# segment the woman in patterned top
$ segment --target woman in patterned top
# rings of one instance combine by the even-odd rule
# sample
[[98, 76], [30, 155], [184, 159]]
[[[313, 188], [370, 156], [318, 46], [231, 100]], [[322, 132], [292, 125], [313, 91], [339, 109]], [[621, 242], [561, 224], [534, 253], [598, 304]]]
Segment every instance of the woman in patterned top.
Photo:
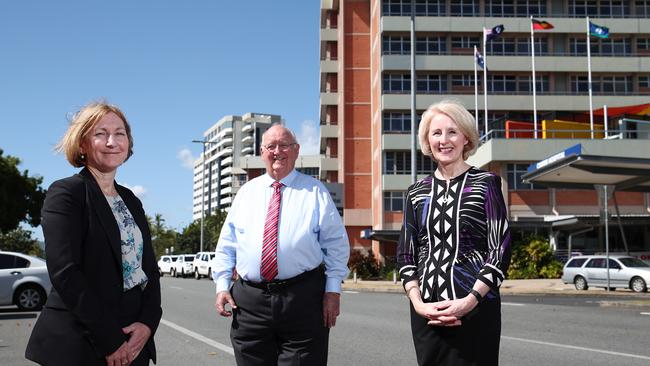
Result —
[[423, 154], [432, 158], [438, 164], [434, 173], [409, 187], [405, 201], [404, 219], [397, 251], [397, 260], [403, 285], [411, 305], [411, 324], [418, 365], [497, 365], [498, 361], [501, 321], [499, 287], [504, 279], [509, 262], [511, 250], [506, 208], [502, 194], [500, 178], [492, 173], [479, 170], [467, 164], [465, 160], [476, 151], [479, 139], [472, 115], [459, 103], [452, 101], [443, 101], [429, 107], [423, 115], [419, 128], [419, 141]]
[[130, 127], [123, 113], [117, 107], [103, 103], [92, 103], [81, 109], [74, 117], [58, 147], [73, 167], [84, 167], [77, 175], [54, 182], [49, 188], [42, 212], [42, 221], [48, 270], [53, 287], [29, 340], [25, 357], [42, 365], [114, 366], [131, 365], [148, 365], [150, 359], [155, 360], [155, 348], [153, 337], [162, 315], [159, 276], [152, 247], [148, 224], [141, 203], [130, 190], [116, 183], [114, 179], [118, 168], [132, 155], [133, 140]]

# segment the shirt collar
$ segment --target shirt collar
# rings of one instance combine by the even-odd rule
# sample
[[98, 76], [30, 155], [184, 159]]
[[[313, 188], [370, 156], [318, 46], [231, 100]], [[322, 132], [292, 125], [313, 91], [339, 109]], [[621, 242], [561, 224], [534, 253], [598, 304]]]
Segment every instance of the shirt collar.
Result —
[[[290, 186], [297, 176], [298, 172], [294, 168], [287, 176], [280, 180], [281, 183], [285, 186]], [[267, 186], [271, 186], [272, 183], [275, 182], [275, 179], [271, 177], [267, 172], [264, 176], [264, 185]]]

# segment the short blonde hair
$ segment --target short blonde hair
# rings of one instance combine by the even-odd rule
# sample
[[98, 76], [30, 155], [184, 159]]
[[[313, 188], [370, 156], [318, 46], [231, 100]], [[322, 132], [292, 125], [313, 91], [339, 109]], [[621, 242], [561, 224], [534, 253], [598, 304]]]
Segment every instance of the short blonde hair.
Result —
[[127, 161], [133, 154], [133, 140], [130, 126], [123, 112], [117, 106], [109, 104], [105, 102], [93, 102], [82, 107], [79, 111], [75, 113], [65, 134], [56, 146], [56, 150], [65, 154], [66, 158], [71, 165], [75, 167], [81, 167], [86, 166], [86, 160], [85, 155], [81, 153], [81, 147], [85, 139], [94, 126], [105, 116], [110, 113], [114, 113], [123, 121], [129, 142]]
[[479, 144], [479, 135], [475, 125], [475, 118], [460, 102], [453, 100], [443, 100], [428, 107], [422, 116], [419, 127], [418, 136], [421, 149], [423, 154], [434, 159], [428, 139], [429, 130], [432, 119], [437, 115], [442, 114], [450, 118], [457, 124], [460, 131], [467, 138], [468, 142], [464, 147], [463, 152], [463, 160], [474, 154]]

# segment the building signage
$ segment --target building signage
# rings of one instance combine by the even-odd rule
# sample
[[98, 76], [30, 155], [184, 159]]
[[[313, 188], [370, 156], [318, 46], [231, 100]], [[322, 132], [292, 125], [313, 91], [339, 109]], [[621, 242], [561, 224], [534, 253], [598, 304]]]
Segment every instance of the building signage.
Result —
[[541, 161], [530, 165], [527, 170], [529, 173], [557, 161], [562, 159], [571, 155], [577, 155], [581, 154], [582, 150], [581, 144], [577, 144], [568, 148], [563, 151], [545, 159]]

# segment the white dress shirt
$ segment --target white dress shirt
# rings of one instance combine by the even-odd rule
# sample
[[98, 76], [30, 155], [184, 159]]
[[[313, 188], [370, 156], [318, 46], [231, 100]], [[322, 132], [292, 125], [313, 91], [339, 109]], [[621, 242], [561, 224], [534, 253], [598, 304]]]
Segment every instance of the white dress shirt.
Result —
[[[340, 292], [342, 280], [348, 276], [349, 243], [346, 231], [339, 214], [325, 186], [314, 178], [293, 170], [289, 175], [280, 181], [283, 185], [280, 212], [277, 249], [278, 275], [275, 279], [288, 279], [315, 268], [321, 264], [325, 263], [326, 285], [325, 292]], [[261, 262], [263, 230], [269, 202], [273, 192], [271, 185], [275, 180], [267, 173], [246, 183], [237, 193], [222, 228], [215, 254], [215, 266], [213, 274], [217, 292], [229, 290], [233, 267], [244, 280], [261, 283], [260, 268]]]

